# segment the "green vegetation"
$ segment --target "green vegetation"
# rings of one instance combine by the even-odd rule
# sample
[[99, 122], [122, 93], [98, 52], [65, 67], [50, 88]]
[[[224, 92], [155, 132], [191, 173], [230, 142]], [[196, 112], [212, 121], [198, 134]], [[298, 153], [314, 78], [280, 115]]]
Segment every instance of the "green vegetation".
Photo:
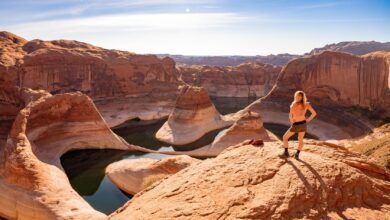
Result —
[[352, 146], [352, 149], [356, 151], [360, 152], [366, 155], [367, 156], [375, 158], [378, 161], [379, 165], [383, 166], [389, 169], [390, 169], [390, 135], [387, 135], [381, 138], [363, 142]]

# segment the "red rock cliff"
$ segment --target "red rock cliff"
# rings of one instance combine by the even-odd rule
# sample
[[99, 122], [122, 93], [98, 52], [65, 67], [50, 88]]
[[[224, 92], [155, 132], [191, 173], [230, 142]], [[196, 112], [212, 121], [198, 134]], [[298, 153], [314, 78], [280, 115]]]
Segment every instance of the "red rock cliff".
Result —
[[27, 87], [35, 89], [44, 89], [53, 93], [61, 93], [73, 91], [81, 91], [89, 95], [94, 98], [100, 98], [129, 95], [134, 96], [151, 93], [156, 90], [160, 92], [172, 91], [176, 91], [179, 82], [178, 77], [178, 73], [175, 67], [175, 62], [169, 58], [160, 59], [153, 55], [138, 55], [133, 53], [122, 51], [105, 49], [81, 42], [64, 40], [46, 41], [37, 40], [27, 41], [12, 34], [7, 32], [0, 32], [0, 44], [2, 48], [0, 52], [0, 80], [4, 82], [11, 82], [21, 87]]
[[234, 97], [245, 97], [254, 96], [261, 97], [268, 93], [272, 87], [281, 69], [282, 68], [272, 65], [252, 62], [249, 62], [236, 66], [219, 67], [215, 66], [199, 66], [195, 65], [189, 66], [183, 66], [179, 68], [183, 81], [192, 85], [201, 86], [207, 89], [210, 95], [211, 96]]
[[292, 99], [293, 92], [299, 89], [305, 91], [312, 102], [321, 105], [333, 104], [350, 107], [353, 106], [358, 106], [378, 111], [383, 116], [390, 116], [390, 78], [389, 74], [390, 70], [390, 52], [376, 52], [367, 54], [363, 56], [356, 56], [343, 53], [327, 51], [317, 55], [296, 59], [290, 62], [282, 71], [276, 83], [276, 87], [270, 95], [269, 100], [278, 97], [288, 97]]

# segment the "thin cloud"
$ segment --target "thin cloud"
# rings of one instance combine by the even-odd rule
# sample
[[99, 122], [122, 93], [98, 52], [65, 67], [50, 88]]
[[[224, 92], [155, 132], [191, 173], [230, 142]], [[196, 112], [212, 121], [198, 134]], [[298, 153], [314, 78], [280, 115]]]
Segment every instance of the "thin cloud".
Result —
[[323, 3], [313, 4], [303, 5], [296, 7], [299, 9], [317, 9], [333, 7], [346, 4], [350, 2], [341, 1], [337, 1], [335, 2], [331, 2]]
[[85, 18], [67, 19], [48, 21], [29, 22], [27, 23], [12, 25], [4, 28], [17, 32], [25, 32], [45, 33], [49, 31], [58, 31], [63, 33], [92, 32], [106, 32], [114, 29], [130, 31], [149, 30], [168, 30], [175, 31], [190, 29], [203, 29], [223, 27], [243, 22], [249, 19], [248, 17], [244, 17], [234, 13], [162, 13], [158, 14], [129, 14], [111, 15], [97, 16]]

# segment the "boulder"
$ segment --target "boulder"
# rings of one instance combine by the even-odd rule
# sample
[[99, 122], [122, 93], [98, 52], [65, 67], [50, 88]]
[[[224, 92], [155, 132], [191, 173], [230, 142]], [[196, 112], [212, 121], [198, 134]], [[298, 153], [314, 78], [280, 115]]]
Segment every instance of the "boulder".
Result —
[[156, 182], [166, 177], [178, 172], [183, 169], [192, 165], [196, 164], [200, 161], [185, 155], [180, 155], [182, 156], [177, 156], [160, 159], [160, 160], [148, 158], [132, 159], [123, 160], [110, 164], [106, 169], [106, 174], [111, 181], [122, 190], [128, 193], [133, 195], [143, 190], [151, 185]]

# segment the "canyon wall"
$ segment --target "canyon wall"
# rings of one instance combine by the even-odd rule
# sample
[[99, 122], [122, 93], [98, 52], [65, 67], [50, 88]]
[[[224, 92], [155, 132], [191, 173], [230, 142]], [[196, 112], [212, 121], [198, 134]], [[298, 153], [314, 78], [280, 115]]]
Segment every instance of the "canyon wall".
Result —
[[355, 56], [348, 54], [328, 51], [317, 55], [297, 59], [290, 62], [282, 71], [276, 83], [276, 87], [268, 99], [287, 98], [292, 99], [293, 93], [297, 90], [302, 90], [306, 92], [309, 99], [313, 104], [325, 106], [332, 105], [347, 107], [360, 107], [375, 111], [384, 116], [390, 116], [390, 52], [376, 52], [360, 56]]
[[220, 67], [214, 66], [199, 66], [195, 65], [189, 66], [180, 66], [179, 69], [183, 81], [189, 84], [204, 87], [208, 92], [210, 96], [229, 97], [260, 97], [266, 95], [271, 89], [281, 69], [281, 67], [265, 64], [252, 62], [248, 62], [235, 66]]
[[21, 87], [26, 87], [34, 89], [44, 89], [54, 94], [67, 92], [80, 91], [90, 96], [94, 99], [121, 96], [136, 96], [145, 95], [156, 92], [160, 93], [172, 92], [176, 92], [178, 84], [180, 84], [178, 72], [175, 67], [175, 62], [170, 58], [159, 59], [156, 55], [139, 55], [128, 52], [116, 50], [110, 50], [77, 41], [61, 40], [47, 41], [37, 40], [27, 41], [12, 34], [7, 32], [0, 32], [0, 44], [3, 48], [0, 52], [0, 76], [2, 81], [7, 81]]
[[180, 64], [195, 65], [221, 66], [236, 66], [246, 62], [256, 62], [274, 65], [282, 66], [286, 64], [291, 60], [300, 56], [301, 55], [297, 55], [285, 53], [283, 54], [278, 54], [274, 55], [274, 54], [264, 56], [260, 55], [252, 56], [191, 56], [181, 55], [161, 54], [157, 56], [164, 57], [170, 57]]

